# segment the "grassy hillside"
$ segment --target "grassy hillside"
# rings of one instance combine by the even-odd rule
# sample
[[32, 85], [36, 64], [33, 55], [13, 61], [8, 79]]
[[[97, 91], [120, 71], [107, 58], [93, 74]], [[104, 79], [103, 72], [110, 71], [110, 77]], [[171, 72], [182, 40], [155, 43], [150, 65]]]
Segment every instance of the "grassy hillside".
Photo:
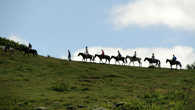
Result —
[[0, 110], [36, 110], [45, 108], [49, 110], [115, 110], [195, 110], [195, 71], [180, 70], [158, 69], [139, 68], [135, 67], [98, 64], [77, 62], [69, 62], [62, 60], [52, 58], [48, 58], [40, 56], [36, 57], [25, 57], [18, 53], [10, 54], [8, 53], [4, 54], [0, 49]]

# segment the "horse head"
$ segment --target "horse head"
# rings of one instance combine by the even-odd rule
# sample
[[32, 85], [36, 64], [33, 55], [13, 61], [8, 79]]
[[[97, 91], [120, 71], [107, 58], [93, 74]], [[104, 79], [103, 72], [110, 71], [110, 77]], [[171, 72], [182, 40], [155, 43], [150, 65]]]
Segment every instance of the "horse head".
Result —
[[111, 61], [113, 59], [117, 60], [117, 57], [113, 56], [111, 56]]
[[168, 59], [166, 59], [166, 63], [169, 62], [171, 61]]
[[95, 54], [95, 58], [99, 56], [98, 54]]
[[131, 57], [127, 55], [126, 58], [126, 59]]
[[144, 60], [145, 61], [150, 59], [148, 58], [147, 56]]
[[78, 56], [82, 55], [82, 53], [79, 53]]

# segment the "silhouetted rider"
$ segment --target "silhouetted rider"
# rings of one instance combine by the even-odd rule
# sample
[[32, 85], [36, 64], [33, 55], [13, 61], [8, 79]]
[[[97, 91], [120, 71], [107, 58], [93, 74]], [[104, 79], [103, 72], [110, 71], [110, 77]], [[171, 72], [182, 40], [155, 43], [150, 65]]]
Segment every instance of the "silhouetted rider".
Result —
[[85, 54], [88, 55], [89, 54], [87, 45], [85, 48]]
[[121, 56], [121, 54], [119, 50], [118, 51], [118, 56], [116, 56], [120, 58]]
[[102, 48], [101, 52], [102, 50], [102, 54], [100, 55], [104, 56], [104, 50]]
[[152, 59], [154, 62], [155, 57], [154, 53], [152, 53]]
[[137, 55], [135, 50], [133, 57], [134, 58], [136, 58], [136, 54]]
[[177, 59], [175, 55], [173, 53], [173, 58], [172, 59], [174, 63]]
[[30, 42], [28, 46], [30, 50], [31, 48], [32, 50], [32, 46]]
[[71, 54], [69, 48], [68, 51], [68, 60], [71, 61]]

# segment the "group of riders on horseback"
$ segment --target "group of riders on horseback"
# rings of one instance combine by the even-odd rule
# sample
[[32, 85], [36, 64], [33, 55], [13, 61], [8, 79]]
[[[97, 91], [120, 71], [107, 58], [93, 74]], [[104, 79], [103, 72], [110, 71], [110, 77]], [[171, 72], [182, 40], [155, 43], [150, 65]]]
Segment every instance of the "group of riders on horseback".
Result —
[[[141, 60], [141, 58], [137, 57], [137, 53], [138, 52], [134, 51], [134, 55], [133, 56], [129, 56], [123, 57], [122, 56], [119, 50], [118, 51], [117, 50], [118, 54], [117, 56], [111, 56], [111, 57], [107, 55], [105, 55], [105, 53], [103, 49], [101, 49], [101, 53], [100, 55], [96, 54], [95, 55], [95, 56], [89, 54], [88, 48], [86, 45], [85, 49], [85, 53], [79, 53], [78, 56], [82, 55], [81, 56], [83, 57], [83, 61], [84, 60], [90, 59], [90, 61], [94, 61], [96, 57], [99, 57], [100, 61], [101, 62], [103, 63], [102, 59], [105, 59], [106, 60], [105, 63], [108, 61], [109, 64], [111, 62], [109, 61], [113, 58], [115, 59], [115, 63], [121, 61], [123, 62], [123, 64], [127, 63], [127, 59], [131, 60], [130, 61], [129, 64], [133, 63], [134, 66], [134, 62], [138, 62], [140, 67], [142, 65]], [[160, 60], [156, 59], [155, 60], [155, 56], [153, 52], [151, 58], [146, 57], [144, 60], [144, 61], [148, 61], [150, 65], [150, 66], [154, 64], [156, 64], [154, 65], [160, 67], [161, 63]], [[171, 66], [172, 69], [172, 65], [176, 65], [176, 69], [179, 64], [180, 68], [182, 67], [181, 63], [179, 61], [178, 62], [176, 57], [173, 53], [173, 56], [171, 60], [169, 59], [166, 60], [166, 63], [169, 62]]]
[[30, 43], [29, 42], [28, 46], [24, 46], [12, 48], [11, 49], [10, 45], [6, 45], [4, 51], [7, 52], [10, 50], [17, 50], [21, 52], [24, 52], [24, 55], [28, 55], [28, 57], [31, 53], [33, 56], [37, 56], [38, 54], [36, 50], [34, 49], [32, 49], [32, 44]]

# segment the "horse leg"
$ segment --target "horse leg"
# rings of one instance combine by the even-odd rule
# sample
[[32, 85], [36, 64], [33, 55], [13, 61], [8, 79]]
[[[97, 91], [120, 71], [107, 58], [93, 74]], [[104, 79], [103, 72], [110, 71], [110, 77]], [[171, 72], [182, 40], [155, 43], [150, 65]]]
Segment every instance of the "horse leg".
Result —
[[99, 63], [103, 62], [102, 61], [101, 57]]
[[101, 63], [103, 63], [102, 59], [101, 58]]

